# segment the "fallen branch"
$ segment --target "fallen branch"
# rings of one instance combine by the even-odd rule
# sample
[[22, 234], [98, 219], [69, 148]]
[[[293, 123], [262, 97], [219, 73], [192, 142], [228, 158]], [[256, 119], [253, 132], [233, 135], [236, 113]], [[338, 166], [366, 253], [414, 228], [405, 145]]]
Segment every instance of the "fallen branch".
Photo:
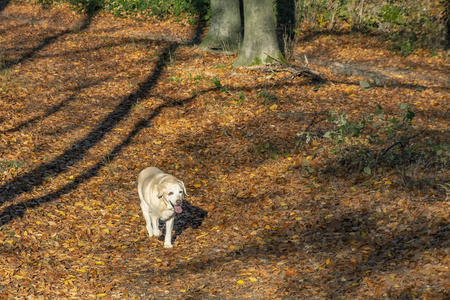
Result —
[[315, 81], [321, 82], [325, 82], [326, 80], [325, 78], [321, 76], [318, 72], [307, 67], [303, 67], [291, 65], [289, 65], [285, 63], [265, 52], [263, 53], [265, 54], [282, 65], [280, 67], [276, 65], [270, 65], [271, 67], [271, 71], [285, 72], [289, 72], [292, 74], [288, 76], [277, 81], [277, 83], [278, 83], [282, 81], [289, 80], [299, 76], [303, 76], [308, 77]]

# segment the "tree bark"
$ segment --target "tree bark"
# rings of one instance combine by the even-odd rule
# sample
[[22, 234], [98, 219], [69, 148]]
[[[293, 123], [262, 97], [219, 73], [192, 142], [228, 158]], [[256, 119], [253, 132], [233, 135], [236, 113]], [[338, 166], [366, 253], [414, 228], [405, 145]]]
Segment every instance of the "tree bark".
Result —
[[244, 6], [244, 38], [243, 43], [239, 51], [239, 55], [233, 67], [260, 65], [261, 64], [274, 62], [275, 60], [286, 62], [280, 50], [277, 39], [275, 25], [273, 8], [271, 0], [243, 0]]
[[207, 34], [200, 46], [202, 48], [221, 51], [237, 51], [241, 42], [241, 18], [239, 0], [211, 0], [211, 23]]

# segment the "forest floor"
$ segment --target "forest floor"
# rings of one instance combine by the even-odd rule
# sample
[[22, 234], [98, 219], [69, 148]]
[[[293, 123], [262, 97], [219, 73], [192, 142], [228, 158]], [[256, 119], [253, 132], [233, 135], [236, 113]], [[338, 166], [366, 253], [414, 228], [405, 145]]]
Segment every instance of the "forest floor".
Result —
[[[107, 14], [88, 16], [76, 14], [63, 5], [45, 9], [35, 5], [10, 3], [0, 15], [0, 299], [373, 299], [450, 299], [450, 209], [449, 194], [450, 58], [446, 52], [419, 50], [405, 58], [391, 51], [391, 43], [380, 37], [353, 32], [323, 33], [304, 31], [292, 45], [291, 64], [304, 67], [306, 55], [310, 69], [320, 73], [324, 81], [293, 75], [289, 70], [232, 69], [236, 57], [202, 52], [196, 45], [207, 29], [185, 21], [119, 19]], [[183, 212], [176, 218], [174, 249], [164, 249], [162, 240], [147, 235], [136, 189], [138, 172], [147, 166], [156, 166], [184, 181], [188, 192]], [[367, 125], [360, 136], [352, 136], [359, 127], [364, 117]], [[339, 136], [336, 125], [351, 131]], [[360, 70], [344, 74], [335, 69]], [[371, 143], [377, 134], [379, 143]]]

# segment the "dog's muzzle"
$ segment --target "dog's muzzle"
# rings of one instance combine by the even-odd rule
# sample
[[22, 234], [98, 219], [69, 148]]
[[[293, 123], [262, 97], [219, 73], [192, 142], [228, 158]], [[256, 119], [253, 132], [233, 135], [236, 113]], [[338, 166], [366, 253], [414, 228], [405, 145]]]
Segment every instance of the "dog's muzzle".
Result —
[[174, 211], [179, 214], [180, 213], [182, 212], [182, 207], [181, 209], [182, 202], [183, 201], [179, 199], [177, 200], [176, 201], [176, 205], [171, 205], [174, 207]]

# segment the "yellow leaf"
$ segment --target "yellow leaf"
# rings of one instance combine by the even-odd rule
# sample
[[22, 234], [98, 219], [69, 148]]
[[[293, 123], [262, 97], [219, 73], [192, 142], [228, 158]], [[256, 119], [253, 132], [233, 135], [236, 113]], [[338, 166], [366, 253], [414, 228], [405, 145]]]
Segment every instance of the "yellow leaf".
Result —
[[281, 203], [281, 206], [286, 206], [288, 204], [286, 203]]
[[202, 185], [198, 183], [196, 184], [194, 184], [195, 189], [196, 188], [198, 188]]
[[23, 279], [23, 276], [18, 275], [14, 275], [15, 278], [18, 279]]
[[158, 262], [162, 262], [162, 260], [158, 258], [156, 258], [157, 263]]
[[354, 187], [349, 188], [351, 189], [351, 191], [355, 192], [356, 190], [356, 188]]
[[302, 220], [302, 217], [296, 217], [296, 219], [297, 221]]
[[102, 261], [96, 261], [96, 265], [103, 265], [106, 264]]
[[98, 295], [97, 293], [97, 298], [101, 298], [107, 295], [104, 293], [99, 293]]
[[330, 264], [331, 260], [330, 258], [327, 258], [326, 263], [327, 265]]
[[103, 229], [104, 232], [108, 234], [110, 233], [109, 229], [105, 228], [107, 229]]
[[253, 282], [257, 282], [258, 280], [257, 279], [253, 277], [249, 277], [249, 280]]
[[242, 284], [240, 285], [244, 284], [244, 281], [243, 280], [239, 280], [238, 279], [237, 284]]
[[276, 104], [273, 105], [269, 107], [271, 108], [268, 109], [272, 110], [276, 110], [278, 107], [278, 105]]
[[387, 185], [391, 185], [393, 183], [389, 181], [386, 181], [385, 184]]
[[77, 272], [82, 273], [86, 273], [87, 271], [85, 269], [81, 268], [82, 269], [77, 269]]
[[154, 144], [158, 145], [162, 143], [161, 141], [153, 141]]
[[364, 232], [362, 232], [361, 235], [363, 237], [365, 237], [367, 234]]

